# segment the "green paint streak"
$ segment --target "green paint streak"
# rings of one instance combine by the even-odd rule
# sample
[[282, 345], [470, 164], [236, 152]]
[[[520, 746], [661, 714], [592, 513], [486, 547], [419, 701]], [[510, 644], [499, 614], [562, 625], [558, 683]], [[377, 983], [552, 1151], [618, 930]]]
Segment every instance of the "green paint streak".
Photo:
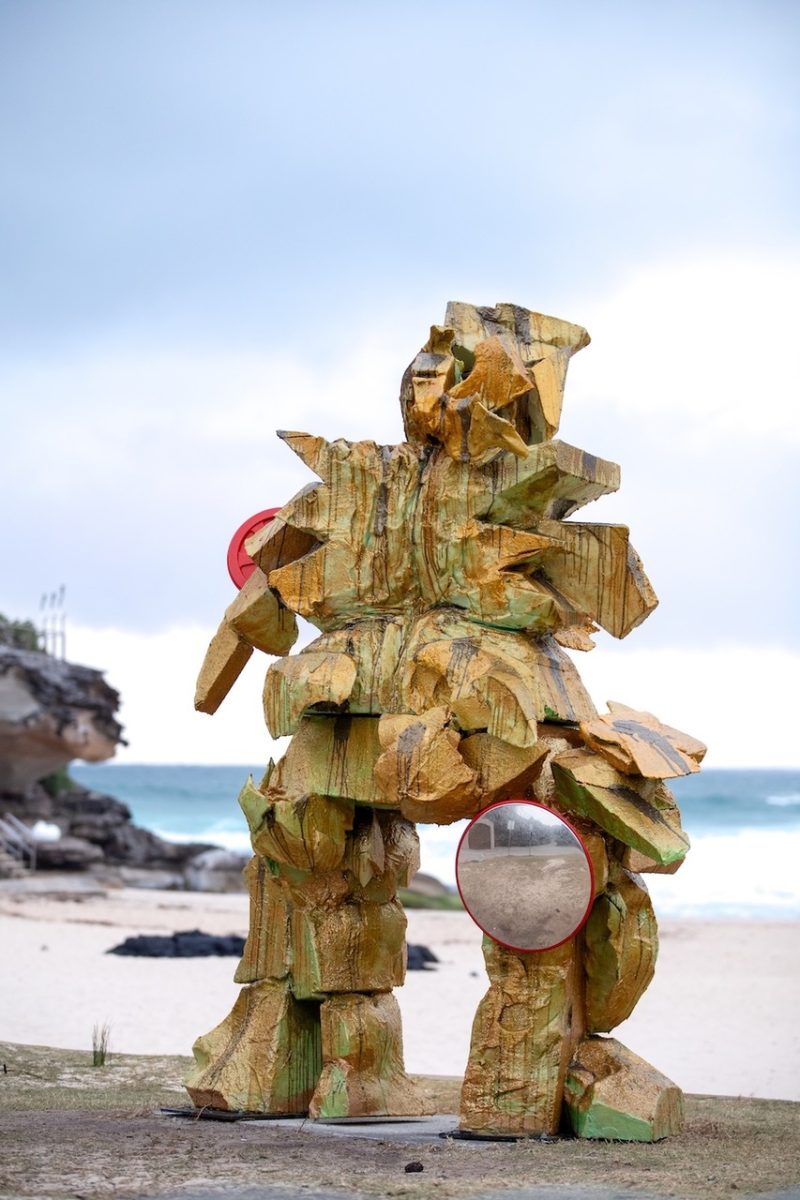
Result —
[[334, 1063], [329, 1063], [325, 1069], [325, 1093], [320, 1105], [319, 1116], [325, 1118], [345, 1117], [349, 1115], [349, 1100], [347, 1088], [347, 1076], [342, 1067]]
[[627, 789], [629, 796], [621, 794], [621, 790], [602, 787], [584, 785], [575, 779], [570, 772], [557, 763], [553, 763], [553, 777], [560, 797], [573, 812], [586, 817], [624, 844], [638, 850], [662, 865], [668, 865], [684, 857], [688, 848], [686, 839], [665, 822], [658, 809], [640, 797], [631, 789]]
[[567, 1111], [574, 1131], [578, 1137], [589, 1139], [601, 1139], [627, 1141], [654, 1142], [652, 1125], [642, 1118], [638, 1118], [611, 1108], [601, 1103], [592, 1103], [584, 1112], [575, 1106], [567, 1105]]
[[249, 776], [238, 797], [238, 801], [246, 819], [250, 832], [253, 833], [260, 827], [269, 806], [267, 799], [255, 786], [252, 776]]

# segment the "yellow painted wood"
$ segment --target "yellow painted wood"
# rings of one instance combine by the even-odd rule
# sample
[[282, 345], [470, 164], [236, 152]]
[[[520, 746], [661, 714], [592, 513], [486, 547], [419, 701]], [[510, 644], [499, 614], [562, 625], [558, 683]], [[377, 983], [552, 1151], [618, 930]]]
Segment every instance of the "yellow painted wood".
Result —
[[607, 1140], [654, 1142], [681, 1132], [684, 1124], [683, 1094], [675, 1084], [617, 1041], [609, 1038], [590, 1037], [581, 1043], [570, 1066], [565, 1092], [567, 1114], [575, 1133], [580, 1137]]
[[658, 947], [657, 925], [650, 897], [641, 879], [624, 869], [613, 866], [605, 891], [595, 902], [584, 932], [584, 969], [586, 976], [586, 1029], [592, 1033], [604, 1032], [614, 1028], [629, 1016], [653, 977]]
[[587, 745], [605, 758], [621, 772], [659, 780], [696, 773], [706, 752], [706, 746], [694, 737], [664, 724], [650, 713], [638, 711], [612, 701], [609, 705], [609, 713], [581, 723], [581, 733]]
[[416, 1084], [404, 1072], [400, 1010], [395, 999], [390, 993], [370, 995], [336, 995], [321, 1004], [322, 1051], [324, 1066], [309, 1108], [310, 1117], [318, 1118], [373, 1116], [417, 1116], [426, 1110]]
[[564, 1083], [571, 1052], [582, 1036], [579, 981], [574, 939], [555, 949], [540, 953], [522, 954], [512, 952], [484, 937], [483, 948], [491, 986], [477, 1011], [473, 1025], [470, 1054], [462, 1089], [460, 1128], [486, 1134], [513, 1134], [533, 1136], [559, 1131]]
[[322, 1069], [321, 1041], [318, 1008], [315, 1004], [301, 1003], [292, 997], [287, 981], [268, 981], [243, 987], [230, 1015], [211, 1032], [197, 1039], [193, 1048], [195, 1064], [184, 1084], [196, 1107], [276, 1114], [301, 1114], [306, 1112]]

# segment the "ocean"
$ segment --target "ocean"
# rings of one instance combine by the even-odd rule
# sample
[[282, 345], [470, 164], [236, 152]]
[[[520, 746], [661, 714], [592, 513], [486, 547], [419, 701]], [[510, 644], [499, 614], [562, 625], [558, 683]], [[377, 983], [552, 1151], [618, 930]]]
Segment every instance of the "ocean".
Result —
[[[692, 851], [675, 876], [650, 875], [646, 877], [658, 916], [687, 918], [800, 919], [800, 770], [710, 770], [669, 782], [681, 808], [684, 825], [692, 840]], [[101, 764], [75, 764], [70, 772], [80, 784], [117, 797], [128, 805], [136, 823], [170, 840], [203, 841], [242, 851], [249, 850], [248, 832], [236, 798], [249, 773], [259, 779], [263, 767]], [[444, 827], [418, 825], [421, 843], [421, 869], [454, 886], [454, 856], [465, 821]]]

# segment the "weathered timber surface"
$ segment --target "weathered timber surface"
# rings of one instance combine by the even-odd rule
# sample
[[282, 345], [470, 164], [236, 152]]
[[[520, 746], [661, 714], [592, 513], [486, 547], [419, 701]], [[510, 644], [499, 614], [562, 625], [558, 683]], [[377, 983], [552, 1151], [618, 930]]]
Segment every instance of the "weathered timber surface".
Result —
[[309, 1115], [316, 1118], [353, 1117], [368, 1115], [394, 1116], [421, 1115], [426, 1111], [426, 1106], [417, 1086], [404, 1070], [400, 1011], [396, 999], [390, 994], [364, 995], [334, 995], [322, 1003], [320, 1013], [324, 1067], [309, 1107]]
[[195, 1066], [184, 1084], [196, 1106], [269, 1113], [306, 1113], [322, 1066], [319, 1018], [316, 1005], [301, 1002], [294, 998], [287, 982], [269, 981], [244, 987], [228, 1017], [211, 1032], [199, 1038], [193, 1048]]
[[583, 1033], [580, 1014], [580, 981], [574, 939], [550, 951], [532, 954], [518, 953], [505, 949], [484, 936], [484, 953], [491, 986], [479, 1006], [473, 1026], [470, 1055], [463, 1085], [461, 1103], [461, 1128], [471, 1132], [536, 1136], [557, 1131], [560, 1125], [564, 1082], [571, 1054]]
[[652, 979], [658, 947], [656, 919], [647, 889], [639, 877], [621, 868], [613, 867], [606, 890], [596, 899], [584, 931], [585, 948], [584, 965], [586, 976], [585, 1006], [587, 1031], [593, 1033], [611, 1030], [628, 1017]]
[[[484, 942], [491, 986], [477, 1013], [462, 1100], [462, 1125], [466, 1131], [535, 1136], [560, 1129], [569, 1061], [568, 1107], [582, 1137], [610, 1127], [656, 1136], [675, 1125], [673, 1103], [653, 1072], [614, 1043], [580, 1042], [587, 1031], [608, 1030], [628, 1015], [652, 975], [657, 938], [652, 908], [635, 870], [675, 871], [689, 849], [677, 808], [662, 779], [696, 770], [705, 747], [650, 715], [615, 705], [601, 718], [565, 648], [589, 651], [598, 626], [622, 638], [654, 610], [656, 598], [624, 526], [567, 521], [579, 508], [619, 487], [619, 467], [556, 439], [568, 362], [590, 340], [582, 327], [504, 303], [488, 309], [454, 302], [404, 374], [400, 400], [407, 440], [389, 447], [285, 431], [279, 435], [316, 476], [246, 543], [257, 569], [227, 612], [200, 674], [197, 704], [210, 713], [221, 703], [253, 648], [280, 657], [266, 671], [263, 712], [271, 735], [293, 738], [285, 755], [239, 795], [256, 855], [248, 870], [252, 925], [236, 978], [273, 1003], [288, 988], [284, 1022], [314, 1013], [321, 1045], [314, 1115], [411, 1114], [419, 1104], [403, 1072], [399, 1020], [391, 989], [404, 979], [404, 916], [395, 896], [419, 861], [414, 820], [448, 824], [502, 798], [531, 799], [567, 816], [585, 844], [593, 872], [593, 910], [584, 933], [553, 949], [527, 955]], [[225, 1063], [246, 1061], [247, 1023], [240, 1004], [212, 1036], [203, 1075], [212, 1096], [217, 1066], [229, 1091], [239, 1086]], [[307, 618], [321, 633], [297, 655], [287, 656], [296, 632], [295, 614]], [[269, 1044], [266, 1057], [279, 1060], [282, 1046]], [[551, 928], [546, 905], [538, 926]]]
[[689, 848], [688, 836], [674, 822], [674, 809], [660, 806], [658, 784], [646, 779], [620, 773], [605, 760], [587, 750], [568, 750], [553, 759], [552, 768], [557, 794], [565, 808], [591, 820], [608, 834], [658, 863], [667, 865], [683, 859]]
[[581, 732], [587, 745], [605, 758], [622, 772], [654, 779], [665, 779], [697, 772], [706, 751], [705, 745], [690, 735], [662, 723], [650, 713], [637, 711], [615, 702], [609, 702], [609, 713], [581, 724]]
[[678, 1087], [615, 1039], [590, 1037], [581, 1043], [570, 1066], [566, 1082], [566, 1109], [574, 1131], [579, 1137], [596, 1139], [653, 1142], [681, 1132], [684, 1122], [683, 1095]]

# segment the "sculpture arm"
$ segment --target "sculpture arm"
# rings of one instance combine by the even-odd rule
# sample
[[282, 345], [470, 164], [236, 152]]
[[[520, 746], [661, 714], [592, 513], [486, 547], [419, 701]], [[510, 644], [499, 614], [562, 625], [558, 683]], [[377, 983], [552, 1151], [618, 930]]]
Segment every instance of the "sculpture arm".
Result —
[[195, 709], [213, 715], [225, 698], [246, 664], [254, 648], [271, 655], [286, 655], [296, 640], [298, 633], [295, 615], [283, 606], [276, 592], [270, 588], [268, 578], [260, 568], [256, 568], [226, 611], [222, 621], [208, 648], [198, 677], [195, 695]]

